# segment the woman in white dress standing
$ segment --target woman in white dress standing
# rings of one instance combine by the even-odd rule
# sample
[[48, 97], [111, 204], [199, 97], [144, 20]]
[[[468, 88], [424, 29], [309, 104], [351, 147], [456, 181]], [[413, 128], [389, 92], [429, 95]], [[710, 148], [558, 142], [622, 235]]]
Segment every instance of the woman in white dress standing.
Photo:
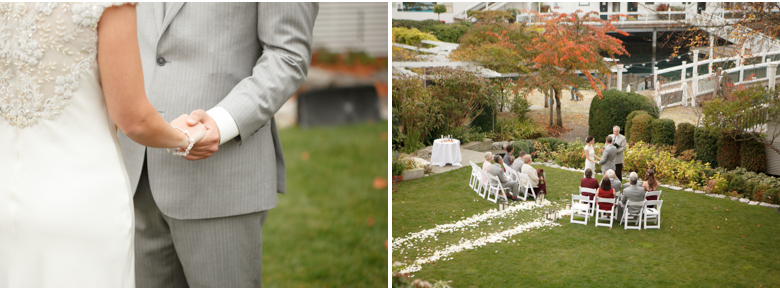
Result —
[[594, 142], [595, 142], [594, 137], [590, 136], [586, 137], [586, 144], [584, 148], [584, 152], [583, 153], [586, 160], [585, 161], [585, 168], [583, 169], [587, 169], [589, 168], [593, 171], [595, 171], [595, 164], [598, 156], [595, 153], [593, 146]]
[[[0, 7], [0, 114], [0, 235], [0, 288], [75, 287], [134, 287], [133, 238], [134, 232], [132, 194], [117, 138], [117, 127], [135, 141], [149, 147], [182, 149], [182, 154], [206, 134], [203, 125], [188, 127], [185, 114], [168, 124], [148, 101], [145, 95], [141, 63], [137, 40], [135, 6], [119, 4], [69, 3], [2, 3]], [[170, 124], [189, 130], [188, 135]]]

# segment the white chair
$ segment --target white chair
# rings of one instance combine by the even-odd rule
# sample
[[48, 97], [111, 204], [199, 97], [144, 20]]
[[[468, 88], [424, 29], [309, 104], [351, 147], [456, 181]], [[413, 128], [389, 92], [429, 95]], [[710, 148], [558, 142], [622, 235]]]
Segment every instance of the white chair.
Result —
[[472, 169], [472, 171], [469, 182], [469, 187], [476, 191], [477, 190], [478, 178], [482, 176], [479, 172], [479, 167], [475, 164], [473, 162], [469, 161], [471, 165]]
[[[645, 199], [649, 201], [650, 200], [660, 200], [660, 196], [662, 191], [647, 191], [645, 194]], [[656, 196], [656, 198], [654, 199], [647, 199], [651, 197], [652, 196]]]
[[490, 175], [485, 171], [481, 169], [480, 170], [480, 176], [478, 180], [479, 181], [477, 189], [477, 194], [483, 198], [486, 198], [489, 188], [489, 177]]
[[[613, 218], [615, 218], [616, 200], [615, 198], [595, 198], [595, 203], [594, 204], [596, 211], [595, 227], [601, 226], [608, 227], [612, 227], [613, 222]], [[598, 203], [607, 203], [612, 204], [611, 210], [603, 210], [597, 207]], [[608, 224], [600, 222], [601, 220], [608, 221]]]
[[489, 187], [488, 191], [487, 200], [494, 203], [498, 202], [499, 197], [504, 200], [508, 201], [506, 194], [505, 188], [501, 184], [498, 177], [493, 175], [489, 175]]
[[[579, 195], [572, 194], [572, 204], [571, 209], [570, 223], [580, 224], [587, 225], [588, 220], [590, 216], [589, 209], [590, 202], [588, 197]], [[579, 218], [583, 218], [583, 220], [575, 220], [575, 217]]]
[[594, 194], [594, 199], [592, 200], [591, 201], [589, 197], [588, 200], [590, 203], [589, 208], [590, 206], [589, 214], [593, 215], [594, 209], [595, 197], [597, 194], [597, 189], [581, 187], [579, 187], [579, 194], [587, 197], [586, 195], [583, 195], [583, 193], [590, 193]]
[[513, 181], [519, 181], [519, 177], [518, 172], [513, 169], [510, 167], [506, 167], [506, 171], [505, 173], [506, 175], [508, 180]]
[[[628, 200], [625, 206], [621, 220], [620, 224], [624, 225], [624, 230], [631, 229], [641, 230], [642, 217], [645, 204], [644, 205], [645, 201], [634, 201]], [[631, 207], [635, 207], [637, 211], [634, 213], [630, 213]], [[637, 226], [629, 226], [629, 222], [635, 222]]]
[[[656, 229], [660, 229], [660, 221], [661, 209], [663, 200], [651, 200], [649, 201], [645, 201], [644, 209], [643, 214], [644, 215], [643, 219], [645, 229], [652, 228]], [[648, 226], [647, 221], [649, 219], [654, 219], [655, 225]], [[650, 206], [654, 206], [656, 208], [651, 208]]]
[[521, 194], [520, 192], [521, 197], [517, 197], [525, 202], [527, 198], [530, 190], [531, 197], [532, 195], [536, 200], [537, 196], [534, 191], [534, 188], [531, 183], [530, 179], [526, 174], [522, 173], [517, 173], [518, 177], [525, 180], [518, 181], [520, 182], [525, 181], [526, 184], [519, 187], [520, 190], [521, 188]]

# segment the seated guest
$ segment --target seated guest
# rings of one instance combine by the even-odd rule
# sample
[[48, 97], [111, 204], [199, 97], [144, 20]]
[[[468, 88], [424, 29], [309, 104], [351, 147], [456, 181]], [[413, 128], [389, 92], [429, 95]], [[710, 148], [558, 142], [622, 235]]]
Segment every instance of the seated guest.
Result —
[[524, 156], [526, 155], [525, 151], [520, 151], [519, 153], [519, 157], [512, 163], [511, 168], [518, 172], [521, 172], [522, 167], [524, 163]]
[[[490, 174], [496, 176], [499, 180], [503, 188], [509, 188], [511, 191], [511, 195], [507, 195], [509, 199], [517, 201], [517, 198], [519, 194], [519, 183], [515, 181], [509, 181], [506, 177], [502, 166], [501, 165], [502, 159], [500, 155], [494, 155], [494, 161], [497, 162], [490, 167]], [[491, 184], [496, 185], [496, 182]]]
[[615, 192], [621, 191], [622, 189], [622, 185], [621, 181], [617, 178], [615, 173], [614, 170], [610, 169], [604, 174], [607, 176], [603, 177], [610, 180], [611, 187], [615, 188]]
[[[612, 186], [609, 178], [606, 177], [602, 179], [601, 184], [597, 191], [598, 198], [615, 198], [615, 190]], [[602, 210], [611, 210], [613, 205], [609, 203], [598, 203], [599, 209]], [[608, 170], [611, 171], [613, 170]]]
[[[598, 181], [594, 178], [592, 178], [593, 171], [589, 168], [588, 167], [585, 171], [585, 178], [582, 178], [581, 181], [580, 187], [594, 189], [600, 188], [599, 187]], [[582, 195], [588, 196], [590, 200], [593, 200], [595, 195], [594, 193], [590, 193], [584, 192], [586, 193], [582, 193]]]
[[531, 155], [526, 154], [523, 159], [525, 164], [525, 165], [522, 166], [522, 170], [520, 172], [527, 175], [530, 180], [532, 188], [533, 187], [537, 187], [539, 182], [539, 179], [537, 171], [531, 165], [532, 159]]
[[[658, 191], [660, 185], [654, 176], [654, 170], [652, 169], [648, 169], [645, 174], [644, 181], [644, 183], [642, 183], [642, 187], [643, 187], [645, 191]], [[656, 199], [647, 199], [650, 200], [658, 200]]]
[[511, 160], [510, 158], [513, 150], [513, 146], [511, 144], [504, 149], [508, 152], [504, 155], [503, 161], [506, 166], [510, 166], [511, 164]]
[[[629, 182], [630, 186], [625, 189], [623, 195], [621, 196], [619, 208], [618, 219], [622, 219], [622, 214], [625, 208], [626, 204], [628, 200], [633, 201], [641, 201], [645, 200], [645, 189], [637, 185], [638, 180], [638, 176], [635, 172], [631, 172], [629, 178]], [[640, 207], [631, 207], [629, 212], [634, 214], [639, 212]]]
[[510, 166], [515, 162], [515, 158], [514, 156], [510, 156], [510, 164], [508, 166], [512, 167]]
[[489, 151], [485, 153], [485, 157], [486, 161], [483, 163], [483, 167], [482, 167], [484, 171], [489, 173], [490, 171], [490, 166], [492, 165], [491, 161], [493, 158], [493, 154]]

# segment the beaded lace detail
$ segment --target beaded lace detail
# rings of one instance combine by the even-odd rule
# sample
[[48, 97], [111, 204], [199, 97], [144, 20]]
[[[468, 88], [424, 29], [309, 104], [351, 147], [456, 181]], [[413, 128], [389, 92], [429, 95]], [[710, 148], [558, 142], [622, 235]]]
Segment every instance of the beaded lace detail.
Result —
[[97, 48], [97, 26], [103, 11], [108, 7], [125, 3], [0, 3], [0, 114], [13, 125], [22, 128], [37, 124], [40, 118], [53, 120], [68, 103], [79, 87], [82, 74], [96, 64]]

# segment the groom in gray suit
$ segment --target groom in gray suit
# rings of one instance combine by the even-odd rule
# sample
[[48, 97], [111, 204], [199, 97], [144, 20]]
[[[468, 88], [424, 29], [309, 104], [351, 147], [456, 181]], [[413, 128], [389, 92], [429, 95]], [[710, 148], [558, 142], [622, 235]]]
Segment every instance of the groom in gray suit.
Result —
[[606, 171], [611, 170], [615, 171], [615, 166], [614, 161], [616, 154], [616, 147], [612, 145], [612, 141], [613, 141], [611, 136], [606, 136], [606, 142], [602, 158], [602, 159], [597, 163], [601, 165], [601, 169], [606, 176]]
[[273, 116], [304, 82], [311, 58], [312, 31], [319, 7], [316, 3], [205, 3], [142, 3], [137, 6], [138, 36], [147, 97], [164, 118], [170, 121], [182, 114], [190, 114], [190, 125], [201, 122], [208, 128], [207, 135], [191, 151], [186, 160], [169, 154], [163, 149], [147, 149], [120, 134], [122, 151], [134, 193], [136, 234], [135, 241], [137, 287], [261, 287], [262, 227], [270, 210], [277, 204], [276, 193], [285, 193], [285, 164]]

